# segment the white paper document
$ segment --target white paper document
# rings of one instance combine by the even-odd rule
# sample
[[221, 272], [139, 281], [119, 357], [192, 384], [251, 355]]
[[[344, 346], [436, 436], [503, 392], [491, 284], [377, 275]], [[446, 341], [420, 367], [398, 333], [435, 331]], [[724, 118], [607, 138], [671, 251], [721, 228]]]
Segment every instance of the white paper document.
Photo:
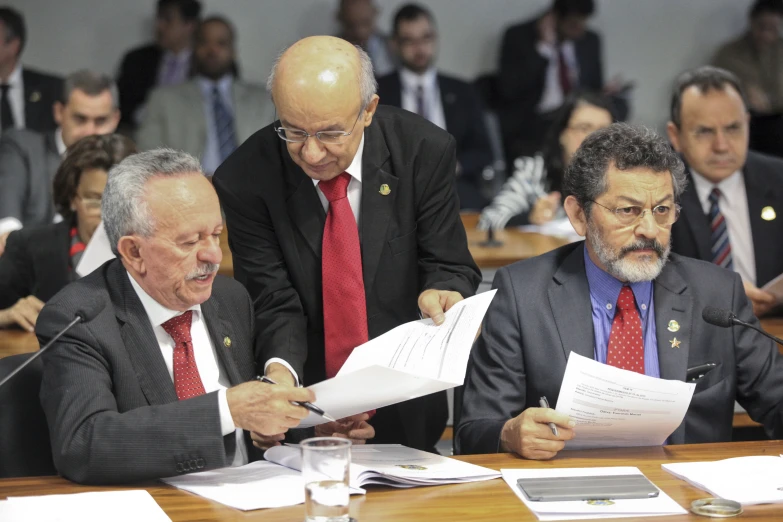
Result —
[[751, 456], [733, 458], [710, 462], [691, 462], [663, 464], [662, 468], [675, 476], [688, 482], [696, 487], [707, 491], [713, 496], [735, 501], [745, 505], [776, 503], [783, 503], [783, 458], [779, 456]]
[[772, 280], [762, 287], [762, 289], [774, 295], [778, 303], [783, 302], [783, 274], [780, 274]]
[[75, 270], [79, 276], [83, 277], [89, 274], [106, 262], [115, 258], [111, 248], [110, 242], [105, 230], [103, 223], [101, 222], [96, 229], [87, 245]]
[[538, 233], [544, 235], [564, 238], [572, 242], [578, 241], [583, 239], [575, 230], [567, 217], [554, 219], [541, 225], [524, 225], [517, 228], [521, 231]]
[[569, 416], [577, 422], [575, 439], [566, 442], [566, 449], [606, 448], [662, 445], [683, 420], [689, 406], [696, 384], [655, 378], [600, 363], [572, 352], [569, 357], [555, 410]]
[[[496, 290], [492, 290], [464, 300], [454, 305], [446, 314], [445, 322], [437, 327], [429, 318], [406, 323], [354, 349], [336, 377], [308, 387], [316, 393], [316, 405], [335, 418], [342, 418], [452, 388], [463, 384], [468, 361], [474, 339]], [[323, 418], [312, 413], [299, 426], [306, 427], [328, 422]]]
[[549, 502], [531, 501], [517, 485], [517, 480], [532, 478], [575, 477], [606, 475], [643, 475], [637, 467], [609, 467], [605, 468], [558, 468], [536, 469], [500, 469], [506, 483], [539, 520], [547, 521], [583, 519], [597, 519], [646, 516], [661, 516], [688, 513], [662, 490], [656, 498], [636, 499], [621, 499], [605, 501], [555, 501]]
[[27, 522], [36, 521], [59, 522], [104, 522], [108, 520], [115, 522], [171, 522], [171, 520], [146, 490], [129, 490], [122, 491], [92, 492], [73, 494], [20, 497], [10, 497], [5, 501], [0, 501], [0, 519], [4, 522]]

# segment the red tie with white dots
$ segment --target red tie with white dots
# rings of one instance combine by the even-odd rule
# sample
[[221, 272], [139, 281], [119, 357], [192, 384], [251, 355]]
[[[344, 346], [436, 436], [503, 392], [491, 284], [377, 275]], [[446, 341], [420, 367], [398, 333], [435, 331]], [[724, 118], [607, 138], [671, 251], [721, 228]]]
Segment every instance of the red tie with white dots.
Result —
[[632, 289], [628, 286], [623, 286], [618, 299], [609, 339], [606, 363], [609, 365], [643, 374], [645, 373], [644, 366], [644, 346], [640, 315], [636, 307], [636, 302]]
[[173, 360], [173, 372], [175, 389], [179, 400], [183, 400], [202, 395], [205, 391], [197, 366], [194, 353], [191, 335], [192, 311], [188, 310], [182, 314], [169, 320], [161, 325], [174, 341]]

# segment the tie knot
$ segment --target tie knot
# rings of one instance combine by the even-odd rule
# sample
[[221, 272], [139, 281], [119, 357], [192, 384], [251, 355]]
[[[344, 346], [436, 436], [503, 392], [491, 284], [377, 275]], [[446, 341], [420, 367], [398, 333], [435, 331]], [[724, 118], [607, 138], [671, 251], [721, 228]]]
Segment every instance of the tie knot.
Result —
[[709, 195], [709, 201], [713, 204], [717, 204], [722, 194], [719, 188], [713, 188]]
[[617, 308], [624, 311], [629, 310], [635, 308], [635, 297], [632, 290], [629, 286], [623, 286], [619, 295], [617, 303]]
[[329, 202], [331, 203], [337, 200], [342, 199], [347, 197], [347, 189], [351, 176], [346, 172], [344, 172], [333, 179], [319, 182], [318, 186]]
[[166, 332], [172, 337], [176, 345], [183, 343], [191, 342], [191, 333], [192, 311], [188, 310], [182, 314], [171, 319], [165, 322], [161, 325]]

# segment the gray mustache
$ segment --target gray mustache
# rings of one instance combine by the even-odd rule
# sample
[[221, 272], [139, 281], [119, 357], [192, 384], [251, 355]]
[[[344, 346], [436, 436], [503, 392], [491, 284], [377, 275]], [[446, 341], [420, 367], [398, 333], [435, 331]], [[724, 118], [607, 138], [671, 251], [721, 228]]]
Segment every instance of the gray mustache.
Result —
[[186, 280], [190, 280], [199, 277], [211, 274], [217, 272], [219, 268], [219, 264], [208, 263], [200, 266], [193, 272], [189, 273], [186, 277]]

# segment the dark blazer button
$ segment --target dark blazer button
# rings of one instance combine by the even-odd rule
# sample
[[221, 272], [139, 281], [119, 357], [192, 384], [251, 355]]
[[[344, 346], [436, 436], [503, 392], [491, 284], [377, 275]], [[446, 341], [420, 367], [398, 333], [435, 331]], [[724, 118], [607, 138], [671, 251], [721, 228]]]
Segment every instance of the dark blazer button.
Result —
[[177, 463], [176, 469], [177, 473], [182, 473], [185, 471], [182, 463]]
[[196, 462], [198, 470], [199, 469], [201, 469], [205, 467], [205, 462], [203, 458], [199, 458]]

